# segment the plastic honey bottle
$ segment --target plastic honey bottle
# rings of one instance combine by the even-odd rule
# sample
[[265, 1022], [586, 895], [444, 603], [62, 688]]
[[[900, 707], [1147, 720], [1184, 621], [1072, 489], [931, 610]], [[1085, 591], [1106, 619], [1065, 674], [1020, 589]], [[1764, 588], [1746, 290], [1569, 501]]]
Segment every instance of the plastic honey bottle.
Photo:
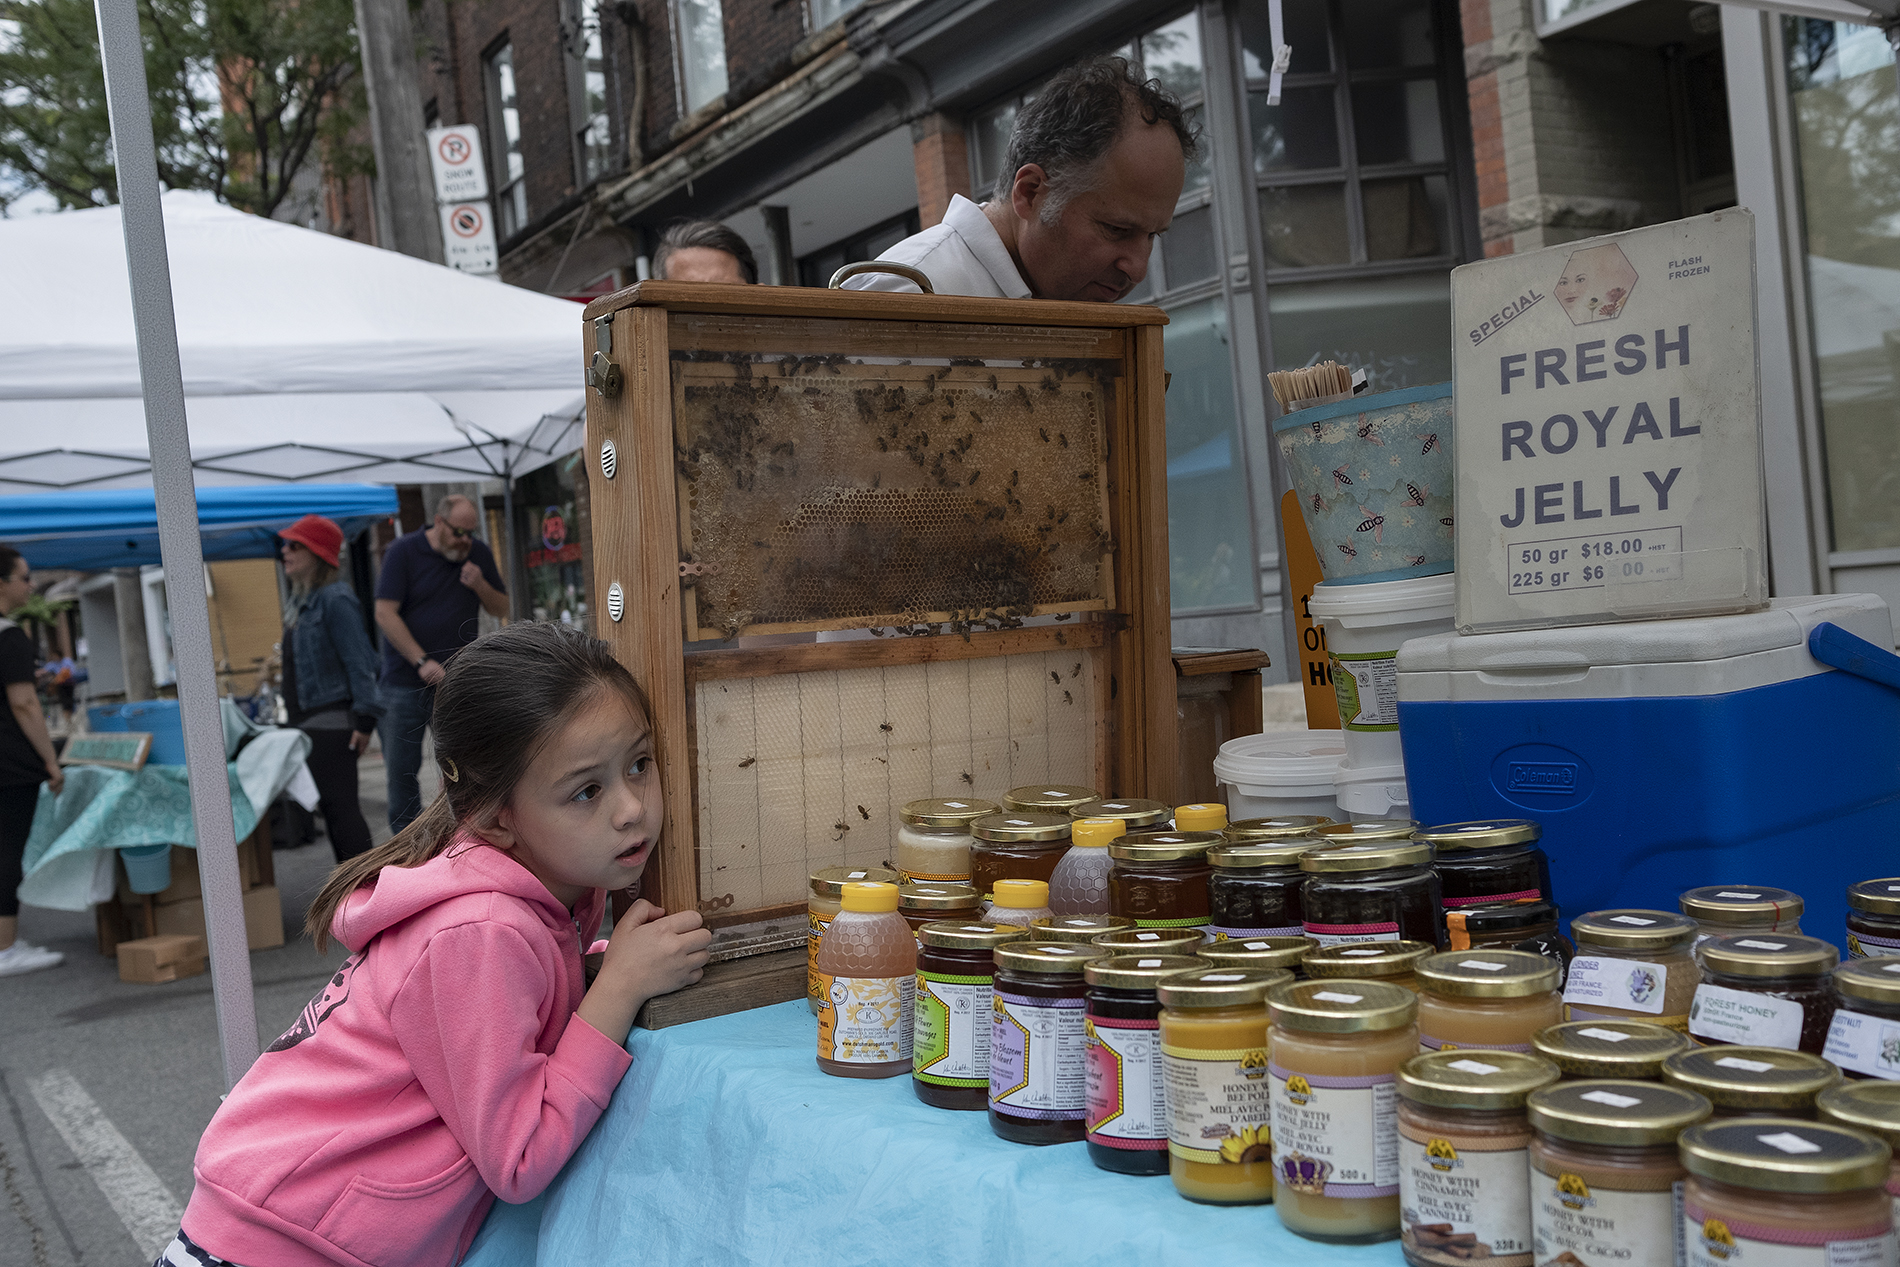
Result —
[[1072, 847], [1057, 864], [1049, 882], [1051, 911], [1057, 915], [1100, 915], [1108, 913], [1108, 875], [1113, 861], [1108, 855], [1106, 847], [1110, 841], [1126, 833], [1126, 821], [1116, 818], [1094, 817], [1077, 819], [1072, 826]]
[[912, 1066], [913, 1020], [917, 944], [909, 924], [898, 914], [899, 890], [895, 883], [855, 882], [842, 885], [840, 910], [822, 935], [811, 978], [818, 1001], [817, 1065], [825, 1072], [845, 1077], [880, 1078], [909, 1074]]

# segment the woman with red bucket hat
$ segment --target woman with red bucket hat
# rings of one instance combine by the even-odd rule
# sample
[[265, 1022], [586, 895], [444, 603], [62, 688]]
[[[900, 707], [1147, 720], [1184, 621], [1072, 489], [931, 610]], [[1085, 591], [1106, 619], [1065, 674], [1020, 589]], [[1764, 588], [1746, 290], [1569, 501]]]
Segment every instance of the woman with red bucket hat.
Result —
[[376, 687], [375, 654], [367, 636], [360, 604], [348, 584], [337, 577], [344, 536], [334, 520], [309, 514], [278, 534], [283, 542], [281, 557], [291, 592], [284, 609], [283, 690], [290, 725], [309, 735], [313, 745], [306, 764], [317, 787], [330, 845], [339, 864], [371, 848], [371, 834], [359, 804], [357, 761], [367, 747], [382, 711]]

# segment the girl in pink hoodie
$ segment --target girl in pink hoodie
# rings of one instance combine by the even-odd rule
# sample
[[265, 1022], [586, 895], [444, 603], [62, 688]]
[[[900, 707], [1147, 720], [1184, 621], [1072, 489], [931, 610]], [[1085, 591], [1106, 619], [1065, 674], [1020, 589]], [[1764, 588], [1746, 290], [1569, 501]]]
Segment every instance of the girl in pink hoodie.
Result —
[[388, 843], [338, 867], [312, 907], [307, 924], [320, 949], [331, 933], [352, 952], [295, 1024], [262, 1055], [217, 1112], [198, 1145], [195, 1187], [178, 1235], [154, 1266], [450, 1267], [465, 1254], [494, 1197], [520, 1204], [540, 1194], [591, 1130], [631, 1060], [622, 1044], [643, 1001], [700, 979], [711, 937], [696, 911], [667, 914], [641, 900], [616, 923], [594, 984], [584, 984], [581, 957], [602, 922], [606, 890], [636, 886], [657, 842], [664, 815], [648, 707], [636, 683], [603, 643], [558, 625], [521, 624], [479, 640], [456, 655], [437, 691], [432, 722], [444, 791], [421, 817]]

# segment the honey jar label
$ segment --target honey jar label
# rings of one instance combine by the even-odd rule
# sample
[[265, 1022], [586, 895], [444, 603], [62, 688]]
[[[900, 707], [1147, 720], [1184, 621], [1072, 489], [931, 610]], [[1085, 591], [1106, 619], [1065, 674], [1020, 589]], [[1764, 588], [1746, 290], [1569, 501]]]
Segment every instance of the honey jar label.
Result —
[[1090, 1142], [1124, 1150], [1157, 1151], [1167, 1147], [1168, 1139], [1164, 1078], [1157, 1021], [1086, 1017], [1086, 1135]]
[[815, 1003], [822, 997], [824, 990], [820, 983], [820, 975], [816, 969], [816, 958], [823, 934], [831, 922], [829, 918], [808, 912], [808, 1000]]
[[1211, 1050], [1164, 1045], [1160, 1047], [1166, 1090], [1168, 1150], [1173, 1157], [1206, 1164], [1270, 1162], [1272, 1157], [1271, 1109], [1266, 1047]]
[[1585, 1007], [1604, 1007], [1655, 1015], [1662, 1014], [1667, 992], [1668, 968], [1664, 964], [1579, 954], [1572, 959], [1564, 990], [1564, 1002]]
[[1529, 1134], [1481, 1136], [1429, 1131], [1401, 1122], [1399, 1129], [1401, 1220], [1401, 1241], [1410, 1256], [1450, 1266], [1484, 1258], [1492, 1267], [1530, 1267], [1532, 1259], [1528, 1154]]
[[1304, 935], [1303, 925], [1295, 925], [1265, 928], [1237, 928], [1208, 924], [1204, 931], [1215, 941], [1244, 941], [1258, 938], [1300, 936]]
[[1534, 1164], [1528, 1168], [1531, 1188], [1532, 1249], [1535, 1262], [1553, 1267], [1684, 1267], [1683, 1244], [1680, 1233], [1683, 1182], [1647, 1191], [1618, 1190], [1597, 1186], [1578, 1173], [1564, 1171], [1552, 1176]]
[[1850, 930], [1847, 934], [1847, 944], [1850, 958], [1900, 957], [1900, 939], [1875, 936]]
[[899, 867], [900, 883], [922, 882], [929, 883], [947, 883], [968, 884], [970, 880], [969, 872], [957, 873], [938, 873], [910, 870]]
[[1399, 926], [1396, 922], [1349, 924], [1324, 924], [1307, 922], [1303, 924], [1303, 934], [1322, 946], [1328, 946], [1371, 941], [1401, 941]]
[[1804, 1018], [1804, 1006], [1798, 1002], [1704, 983], [1698, 987], [1692, 1000], [1688, 1030], [1690, 1034], [1733, 1044], [1763, 1046], [1792, 1050], [1799, 1047]]
[[1086, 1112], [1086, 1036], [1083, 998], [1033, 999], [999, 990], [993, 994], [989, 1078], [989, 1104], [1016, 1117], [1052, 1120], [1081, 1120]]
[[1399, 728], [1398, 707], [1399, 695], [1396, 655], [1395, 651], [1382, 653], [1333, 654], [1332, 680], [1337, 698], [1339, 715], [1344, 729], [1366, 732], [1396, 732]]
[[921, 1081], [942, 1086], [968, 1088], [987, 1087], [991, 1037], [993, 978], [987, 977], [918, 972], [914, 1005], [913, 1076]]
[[1900, 1080], [1900, 1024], [1843, 1009], [1835, 1013], [1822, 1056], [1843, 1069], [1885, 1080]]
[[1346, 1077], [1301, 1073], [1273, 1064], [1269, 1065], [1273, 1158], [1276, 1182], [1303, 1194], [1356, 1199], [1392, 1196], [1399, 1192], [1396, 1076], [1391, 1073]]
[[1420, 1038], [1420, 1049], [1421, 1053], [1443, 1050], [1473, 1049], [1527, 1053], [1534, 1051], [1533, 1045], [1528, 1043], [1469, 1043], [1446, 1040], [1421, 1033]]
[[1896, 1267], [1898, 1242], [1892, 1224], [1839, 1228], [1784, 1229], [1775, 1226], [1718, 1217], [1692, 1201], [1682, 1208], [1681, 1233], [1688, 1267]]
[[883, 1064], [912, 1058], [915, 979], [908, 975], [897, 977], [846, 977], [817, 973], [813, 977], [819, 991], [818, 1056], [839, 1063]]

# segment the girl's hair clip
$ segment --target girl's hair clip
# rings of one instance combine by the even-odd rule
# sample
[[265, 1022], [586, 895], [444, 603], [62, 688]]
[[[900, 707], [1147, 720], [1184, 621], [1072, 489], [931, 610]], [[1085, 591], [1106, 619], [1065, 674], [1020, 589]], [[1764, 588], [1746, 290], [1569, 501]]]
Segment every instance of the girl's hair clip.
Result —
[[451, 759], [444, 758], [440, 761], [445, 777], [451, 782], [459, 782], [459, 772], [455, 762]]

